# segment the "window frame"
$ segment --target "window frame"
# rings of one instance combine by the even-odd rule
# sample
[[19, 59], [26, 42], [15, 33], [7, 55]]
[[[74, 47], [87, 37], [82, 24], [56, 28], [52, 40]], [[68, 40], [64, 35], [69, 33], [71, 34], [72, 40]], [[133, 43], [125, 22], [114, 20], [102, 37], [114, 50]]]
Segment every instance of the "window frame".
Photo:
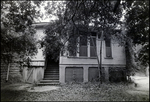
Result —
[[[113, 59], [112, 54], [112, 42], [111, 44], [112, 40], [110, 38], [106, 38], [105, 41], [105, 59]], [[109, 52], [110, 50], [110, 56], [106, 55], [108, 54], [107, 51], [108, 49], [106, 48], [110, 48]], [[107, 40], [109, 40], [109, 43], [110, 45], [111, 46], [107, 47]]]
[[[81, 45], [81, 37], [85, 36], [84, 35], [80, 35], [79, 38], [79, 57], [88, 57], [88, 37], [87, 35], [86, 41], [86, 45]], [[86, 47], [86, 55], [85, 56], [80, 54], [80, 48], [82, 47]]]

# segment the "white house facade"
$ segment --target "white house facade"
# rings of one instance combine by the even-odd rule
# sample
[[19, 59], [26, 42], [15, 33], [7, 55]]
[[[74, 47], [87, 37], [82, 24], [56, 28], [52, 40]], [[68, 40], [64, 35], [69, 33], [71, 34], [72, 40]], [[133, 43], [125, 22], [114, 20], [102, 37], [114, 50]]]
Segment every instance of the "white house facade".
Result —
[[[100, 60], [100, 45], [101, 41], [97, 34], [91, 37], [93, 38], [94, 44], [90, 41], [92, 39], [82, 40], [82, 36], [78, 37], [76, 45], [77, 46], [76, 50], [77, 50], [75, 54], [73, 54], [68, 51], [60, 52], [59, 59], [57, 63], [51, 60], [49, 62], [46, 58], [46, 54], [45, 57], [42, 52], [43, 50], [39, 48], [37, 56], [34, 57], [31, 62], [32, 69], [34, 68], [33, 74], [31, 78], [31, 82], [35, 82], [40, 84], [42, 85], [45, 83], [52, 83], [59, 82], [57, 83], [77, 82], [90, 82], [97, 81], [99, 71], [98, 69], [98, 65], [97, 56]], [[125, 80], [126, 68], [126, 60], [125, 49], [123, 46], [119, 46], [119, 45], [116, 40], [110, 39], [103, 39], [102, 42], [102, 62], [102, 72], [103, 80], [104, 82]], [[44, 37], [44, 26], [48, 24], [49, 23], [36, 23], [34, 25], [37, 30], [36, 33], [37, 37]], [[27, 80], [28, 73], [26, 68], [24, 72], [26, 77], [25, 80]], [[95, 44], [96, 48], [94, 46]]]

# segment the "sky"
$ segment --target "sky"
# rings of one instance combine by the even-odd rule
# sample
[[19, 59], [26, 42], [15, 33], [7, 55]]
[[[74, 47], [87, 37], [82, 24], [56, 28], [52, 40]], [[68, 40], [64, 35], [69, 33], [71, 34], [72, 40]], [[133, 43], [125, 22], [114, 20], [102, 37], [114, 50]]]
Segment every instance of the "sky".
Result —
[[[50, 22], [52, 20], [56, 20], [58, 18], [54, 16], [50, 17], [46, 17], [46, 10], [44, 8], [47, 4], [48, 2], [52, 2], [50, 1], [44, 1], [40, 8], [40, 12], [43, 14], [43, 18], [38, 18], [40, 19], [35, 21], [40, 22]], [[59, 2], [60, 2], [60, 1], [59, 0]]]

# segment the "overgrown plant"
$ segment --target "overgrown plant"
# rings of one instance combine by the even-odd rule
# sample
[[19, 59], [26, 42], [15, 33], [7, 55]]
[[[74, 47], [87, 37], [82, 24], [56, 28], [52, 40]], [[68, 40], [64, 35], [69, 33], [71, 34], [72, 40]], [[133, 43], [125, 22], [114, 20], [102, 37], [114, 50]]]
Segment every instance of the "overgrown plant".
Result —
[[[19, 56], [22, 60], [28, 56], [30, 56], [34, 55], [37, 51], [36, 44], [36, 40], [34, 36], [34, 35], [36, 32], [36, 31], [33, 26], [32, 28], [32, 23], [35, 21], [33, 20], [39, 16], [39, 12], [37, 9], [37, 8], [40, 4], [40, 2], [28, 1], [1, 1], [1, 60], [5, 61], [3, 62], [8, 62], [8, 59], [11, 62], [14, 60], [14, 54], [18, 54], [17, 56], [17, 60]], [[12, 58], [7, 58], [9, 57], [8, 56], [11, 57]]]

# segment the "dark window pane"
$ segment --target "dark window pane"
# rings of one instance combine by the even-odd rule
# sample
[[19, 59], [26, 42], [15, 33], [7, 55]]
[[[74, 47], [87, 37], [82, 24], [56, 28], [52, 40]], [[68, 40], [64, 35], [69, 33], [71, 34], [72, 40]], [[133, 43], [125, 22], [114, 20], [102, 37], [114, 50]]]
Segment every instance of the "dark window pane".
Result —
[[69, 56], [76, 56], [76, 51], [73, 50], [73, 51], [70, 50], [69, 52]]
[[111, 57], [111, 47], [106, 47], [106, 57]]
[[80, 35], [80, 45], [79, 52], [79, 56], [87, 56], [87, 36], [82, 35], [81, 37]]
[[106, 39], [105, 41], [106, 45], [106, 57], [112, 57], [111, 46], [111, 40], [110, 39]]
[[70, 39], [69, 40], [68, 48], [69, 50], [69, 56], [76, 56], [77, 43], [77, 38], [73, 37]]
[[90, 56], [92, 57], [96, 57], [96, 51], [94, 50], [96, 50], [94, 46], [90, 46]]
[[110, 42], [111, 44], [110, 39], [106, 39], [105, 41], [106, 43], [106, 47], [110, 47]]
[[97, 33], [93, 32], [92, 31], [91, 36], [96, 36], [96, 34]]
[[80, 39], [80, 45], [83, 46], [81, 45], [87, 46], [87, 36], [81, 36]]
[[82, 56], [87, 56], [87, 46], [80, 46], [79, 55]]
[[[94, 46], [95, 44], [96, 47], [96, 38], [94, 38], [92, 37], [90, 40], [90, 46]], [[92, 38], [93, 40], [93, 41], [92, 43]], [[93, 44], [94, 41], [94, 45]]]

